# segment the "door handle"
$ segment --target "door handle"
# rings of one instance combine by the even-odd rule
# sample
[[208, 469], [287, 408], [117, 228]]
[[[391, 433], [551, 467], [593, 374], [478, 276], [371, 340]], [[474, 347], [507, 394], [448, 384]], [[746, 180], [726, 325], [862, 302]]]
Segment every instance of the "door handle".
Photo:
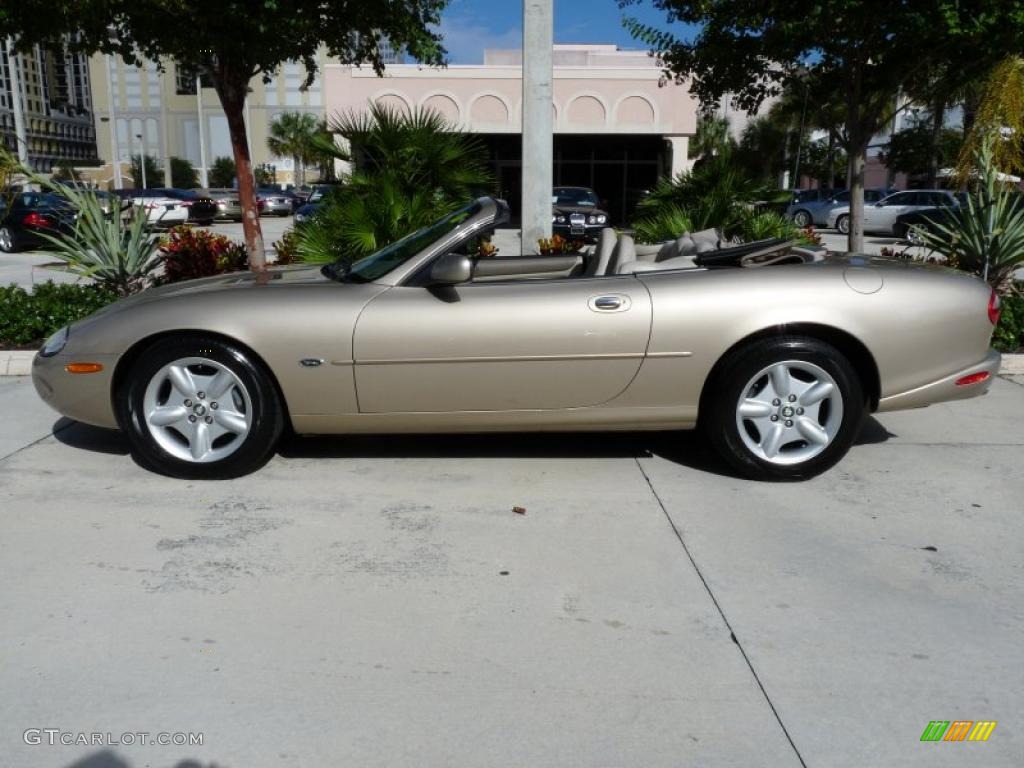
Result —
[[603, 295], [589, 298], [588, 305], [592, 311], [603, 312], [616, 312], [625, 311], [630, 308], [630, 300], [628, 296], [620, 295]]

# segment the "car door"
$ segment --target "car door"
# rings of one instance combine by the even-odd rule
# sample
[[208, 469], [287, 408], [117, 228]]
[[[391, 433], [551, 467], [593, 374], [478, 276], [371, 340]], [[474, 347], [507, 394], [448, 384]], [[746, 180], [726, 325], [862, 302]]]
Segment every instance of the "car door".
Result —
[[642, 363], [651, 330], [651, 300], [647, 288], [633, 275], [589, 278], [528, 279], [472, 283], [441, 289], [397, 285], [374, 298], [363, 311], [356, 326], [353, 346], [356, 387], [361, 413], [415, 412], [496, 411], [575, 408], [596, 405], [612, 399], [629, 385]]
[[865, 207], [865, 231], [880, 232], [891, 232], [898, 216], [912, 209], [917, 199], [917, 192], [898, 192], [887, 197], [875, 205]]

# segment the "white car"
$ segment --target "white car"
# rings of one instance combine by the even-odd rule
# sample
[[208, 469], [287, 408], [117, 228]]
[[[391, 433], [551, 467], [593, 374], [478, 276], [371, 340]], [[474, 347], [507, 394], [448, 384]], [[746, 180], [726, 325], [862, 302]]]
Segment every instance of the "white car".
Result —
[[118, 196], [134, 205], [142, 207], [146, 212], [149, 225], [153, 227], [170, 227], [187, 223], [189, 215], [189, 209], [180, 200], [161, 194], [158, 190], [124, 189], [113, 192]]
[[[946, 190], [909, 190], [894, 193], [873, 204], [866, 203], [864, 207], [864, 232], [895, 235], [895, 226], [898, 216], [918, 210], [941, 207], [957, 207], [960, 202], [953, 192]], [[828, 216], [828, 227], [836, 229], [843, 234], [849, 234], [849, 205], [844, 205], [830, 210]]]

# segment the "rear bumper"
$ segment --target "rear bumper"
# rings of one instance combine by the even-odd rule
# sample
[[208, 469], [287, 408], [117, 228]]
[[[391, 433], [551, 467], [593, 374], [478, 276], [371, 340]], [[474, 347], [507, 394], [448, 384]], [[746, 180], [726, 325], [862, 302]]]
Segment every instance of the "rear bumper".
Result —
[[[879, 401], [878, 412], [918, 408], [941, 402], [971, 398], [986, 394], [1000, 368], [1001, 356], [997, 350], [990, 349], [984, 359], [975, 365], [965, 368], [938, 380], [905, 392], [883, 398]], [[964, 377], [983, 372], [990, 375], [983, 381], [973, 384], [959, 386], [955, 383]]]

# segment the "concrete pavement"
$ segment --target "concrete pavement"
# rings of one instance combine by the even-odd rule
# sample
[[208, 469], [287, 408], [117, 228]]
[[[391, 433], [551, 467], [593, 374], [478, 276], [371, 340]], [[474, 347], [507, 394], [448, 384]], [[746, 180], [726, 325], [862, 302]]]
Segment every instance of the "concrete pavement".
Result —
[[[693, 435], [378, 437], [291, 440], [267, 467], [251, 477], [220, 483], [181, 482], [145, 473], [132, 462], [119, 435], [65, 422], [56, 436], [45, 437], [57, 418], [35, 398], [25, 378], [0, 382], [0, 412], [18, 417], [0, 439], [0, 659], [0, 752], [11, 765], [107, 768], [294, 765], [425, 766], [1017, 766], [1024, 751], [1020, 717], [1024, 701], [1024, 582], [1021, 528], [1024, 386], [1000, 379], [987, 398], [877, 417], [839, 468], [803, 484], [755, 484], [729, 476]], [[202, 732], [203, 746], [29, 746], [21, 736], [27, 728], [58, 728], [68, 733]], [[987, 744], [920, 743], [921, 733], [935, 719], [998, 720]]]

